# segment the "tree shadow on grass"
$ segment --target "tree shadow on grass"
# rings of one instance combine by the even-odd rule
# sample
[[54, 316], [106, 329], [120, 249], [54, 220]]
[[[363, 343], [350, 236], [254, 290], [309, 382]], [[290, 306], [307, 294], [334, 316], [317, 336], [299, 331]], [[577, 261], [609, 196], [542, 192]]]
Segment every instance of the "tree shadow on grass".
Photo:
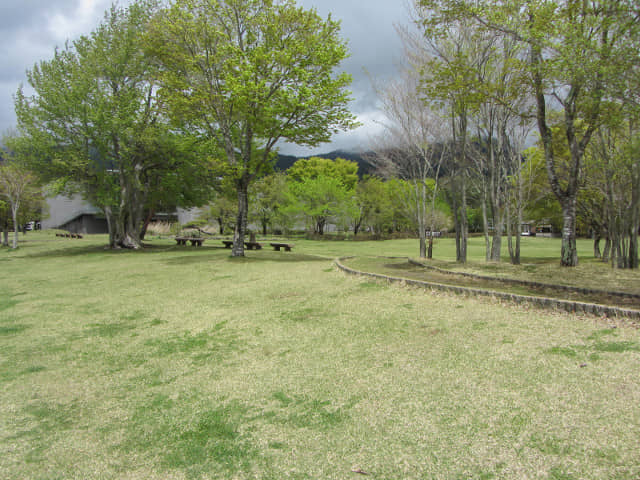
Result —
[[112, 255], [139, 255], [176, 252], [184, 252], [188, 251], [194, 253], [209, 251], [219, 251], [224, 250], [224, 247], [210, 246], [212, 247], [190, 247], [162, 244], [144, 244], [144, 248], [136, 250], [130, 249], [112, 249], [106, 244], [94, 244], [67, 245], [36, 252], [23, 254], [23, 258], [54, 258], [73, 257], [98, 254], [107, 256]]
[[331, 259], [305, 254], [297, 254], [277, 252], [259, 251], [257, 252], [249, 252], [243, 257], [233, 257], [229, 254], [225, 255], [220, 252], [200, 255], [192, 254], [186, 254], [165, 259], [164, 263], [169, 266], [187, 265], [200, 264], [208, 262], [224, 262], [230, 264], [245, 264], [264, 263], [268, 262], [275, 263], [294, 263], [317, 262], [327, 262]]
[[244, 257], [234, 257], [228, 256], [227, 260], [232, 263], [236, 262], [241, 263], [254, 263], [263, 262], [286, 263], [315, 262], [323, 262], [332, 261], [331, 258], [308, 254], [287, 252], [265, 251], [261, 251], [259, 252], [250, 252]]

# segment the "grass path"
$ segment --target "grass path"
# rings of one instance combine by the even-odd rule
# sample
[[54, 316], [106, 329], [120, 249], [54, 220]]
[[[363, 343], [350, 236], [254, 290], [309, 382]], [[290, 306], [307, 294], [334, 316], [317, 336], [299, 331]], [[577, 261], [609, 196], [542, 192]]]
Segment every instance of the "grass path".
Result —
[[19, 252], [0, 251], [0, 471], [5, 479], [206, 479], [210, 478], [329, 479], [361, 478], [360, 469], [375, 479], [477, 479], [500, 478], [555, 479], [637, 479], [640, 475], [640, 381], [640, 333], [635, 329], [585, 318], [379, 284], [341, 274], [329, 258], [359, 252], [408, 255], [416, 244], [404, 241], [360, 244], [297, 242], [294, 252], [248, 252], [245, 259], [231, 259], [223, 248], [177, 248], [168, 241], [152, 241], [153, 247], [143, 252], [108, 252], [101, 247], [105, 239], [59, 240], [45, 234], [30, 235]]

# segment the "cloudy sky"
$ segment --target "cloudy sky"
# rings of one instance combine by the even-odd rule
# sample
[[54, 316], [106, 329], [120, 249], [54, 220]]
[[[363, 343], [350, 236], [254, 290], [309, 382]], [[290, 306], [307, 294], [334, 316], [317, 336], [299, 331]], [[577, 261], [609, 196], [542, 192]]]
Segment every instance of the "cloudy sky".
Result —
[[[397, 62], [401, 55], [401, 47], [394, 29], [394, 23], [407, 23], [405, 0], [298, 0], [298, 4], [308, 8], [315, 7], [324, 18], [331, 12], [333, 18], [341, 20], [343, 37], [348, 40], [352, 56], [343, 63], [342, 68], [353, 75], [353, 96], [352, 111], [364, 125], [355, 131], [337, 135], [330, 144], [311, 150], [303, 149], [293, 146], [282, 146], [282, 153], [305, 155], [339, 149], [366, 149], [369, 137], [379, 128], [376, 122], [380, 117], [376, 107], [376, 98], [371, 85], [371, 77], [381, 82], [395, 74]], [[64, 46], [65, 42], [92, 31], [100, 21], [112, 0], [0, 0], [0, 133], [5, 133], [15, 126], [15, 116], [13, 110], [13, 97], [19, 85], [27, 83], [25, 71], [31, 68], [37, 61], [51, 58], [55, 48]], [[128, 4], [128, 0], [120, 0], [120, 4]]]

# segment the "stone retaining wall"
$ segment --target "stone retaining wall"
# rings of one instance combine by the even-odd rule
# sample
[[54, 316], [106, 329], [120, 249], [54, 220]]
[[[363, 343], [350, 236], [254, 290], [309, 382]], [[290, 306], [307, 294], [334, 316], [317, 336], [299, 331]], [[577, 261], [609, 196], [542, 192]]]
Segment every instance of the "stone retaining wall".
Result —
[[640, 300], [640, 295], [624, 292], [609, 291], [597, 289], [591, 289], [587, 288], [562, 285], [549, 284], [538, 282], [508, 278], [503, 278], [480, 275], [463, 272], [456, 272], [425, 264], [421, 262], [408, 258], [408, 262], [413, 265], [422, 267], [426, 269], [430, 269], [443, 274], [457, 275], [469, 278], [484, 280], [501, 282], [507, 284], [522, 286], [526, 287], [528, 286], [536, 288], [554, 288], [552, 289], [583, 294], [598, 294], [616, 297]]
[[512, 302], [518, 304], [529, 304], [540, 308], [561, 310], [566, 312], [592, 315], [600, 317], [625, 318], [635, 321], [640, 320], [640, 311], [609, 306], [543, 297], [528, 296], [473, 288], [448, 285], [431, 282], [421, 281], [372, 273], [358, 271], [343, 265], [341, 262], [352, 256], [334, 260], [339, 269], [349, 274], [364, 276], [380, 279], [392, 283], [398, 283], [467, 295], [491, 297]]

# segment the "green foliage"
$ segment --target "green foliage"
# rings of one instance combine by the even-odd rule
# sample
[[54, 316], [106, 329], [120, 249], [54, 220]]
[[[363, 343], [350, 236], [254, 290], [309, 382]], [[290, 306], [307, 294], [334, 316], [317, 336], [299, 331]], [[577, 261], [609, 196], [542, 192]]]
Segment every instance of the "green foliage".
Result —
[[315, 233], [323, 234], [325, 226], [330, 219], [337, 221], [345, 214], [354, 192], [343, 185], [341, 179], [320, 174], [315, 177], [306, 178], [300, 181], [290, 181], [289, 190], [290, 199], [288, 211], [292, 213], [299, 213], [312, 220]]
[[194, 137], [179, 137], [169, 128], [157, 96], [158, 87], [156, 62], [144, 52], [143, 46], [150, 19], [158, 9], [154, 1], [139, 1], [126, 9], [113, 6], [95, 31], [72, 42], [56, 52], [51, 60], [41, 61], [28, 72], [29, 82], [35, 93], [28, 97], [21, 87], [16, 96], [16, 111], [20, 132], [24, 137], [20, 144], [22, 155], [29, 160], [30, 166], [48, 180], [56, 180], [68, 190], [81, 192], [87, 199], [103, 210], [109, 221], [111, 246], [139, 247], [145, 213], [159, 209], [193, 206], [207, 197], [208, 167], [206, 162], [199, 163], [194, 155]]
[[560, 231], [562, 227], [562, 214], [561, 207], [557, 199], [551, 190], [549, 185], [544, 163], [544, 150], [538, 147], [531, 147], [524, 152], [524, 164], [522, 170], [525, 185], [528, 191], [529, 200], [526, 206], [525, 211], [526, 220], [548, 223], [553, 226], [554, 231]]
[[238, 204], [233, 184], [230, 177], [225, 177], [218, 182], [209, 202], [200, 217], [200, 219], [210, 224], [217, 222], [220, 234], [224, 235], [229, 231], [233, 232], [234, 221], [237, 215]]
[[269, 228], [273, 229], [277, 229], [281, 231], [290, 224], [287, 217], [284, 213], [288, 202], [287, 189], [287, 180], [285, 174], [281, 173], [274, 173], [256, 181], [251, 192], [250, 201], [250, 220], [258, 222], [261, 226], [264, 234], [266, 235]]
[[[0, 205], [0, 230], [7, 232], [11, 223], [15, 232], [12, 247], [17, 249], [19, 227], [29, 219], [40, 218], [44, 205], [44, 196], [36, 177], [22, 162], [23, 158], [17, 152], [10, 152], [7, 159], [0, 163], [0, 197], [6, 199]], [[13, 144], [15, 139], [5, 139], [9, 144]]]
[[312, 220], [315, 233], [323, 234], [325, 226], [330, 219], [339, 226], [346, 227], [354, 217], [358, 216], [358, 208], [355, 189], [358, 181], [357, 171], [358, 167], [357, 163], [340, 158], [333, 160], [314, 157], [308, 159], [301, 159], [295, 162], [286, 172], [287, 176], [289, 201], [286, 211], [293, 215], [299, 214]]
[[334, 160], [315, 157], [310, 158], [297, 160], [286, 172], [288, 177], [292, 180], [298, 182], [323, 176], [335, 178], [346, 188], [350, 190], [354, 189], [358, 181], [358, 163], [338, 157]]
[[149, 37], [149, 50], [162, 64], [162, 94], [175, 124], [182, 128], [200, 132], [216, 150], [224, 152], [227, 173], [233, 180], [238, 193], [237, 240], [231, 255], [244, 255], [243, 242], [248, 216], [247, 194], [252, 181], [268, 172], [274, 162], [273, 149], [279, 140], [312, 146], [329, 140], [334, 131], [351, 128], [355, 125], [347, 106], [349, 95], [345, 89], [352, 79], [345, 73], [334, 75], [334, 70], [347, 55], [346, 43], [339, 38], [339, 23], [330, 18], [323, 20], [315, 11], [298, 8], [293, 1], [251, 0], [179, 0], [155, 18]]

